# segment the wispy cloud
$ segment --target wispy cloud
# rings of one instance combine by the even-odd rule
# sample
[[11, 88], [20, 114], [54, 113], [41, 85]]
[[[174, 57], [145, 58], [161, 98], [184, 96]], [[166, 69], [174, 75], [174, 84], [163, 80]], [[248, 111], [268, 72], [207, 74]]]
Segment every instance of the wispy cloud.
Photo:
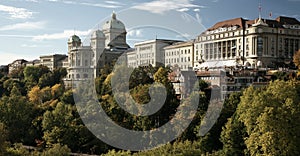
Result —
[[189, 11], [189, 8], [181, 8], [176, 11], [184, 12]]
[[19, 8], [11, 6], [1, 5], [0, 3], [0, 12], [3, 12], [9, 15], [10, 17], [8, 18], [15, 19], [26, 19], [31, 18], [34, 12], [28, 10], [24, 8]]
[[108, 8], [119, 8], [122, 6], [118, 5], [113, 5], [98, 3], [78, 3], [82, 5], [97, 7]]
[[200, 10], [201, 9], [197, 8], [192, 11], [196, 12], [200, 12]]
[[132, 7], [137, 9], [144, 10], [154, 13], [158, 13], [161, 14], [167, 11], [173, 10], [182, 11], [188, 11], [190, 7], [191, 8], [202, 8], [205, 6], [201, 6], [193, 4], [192, 3], [190, 0], [155, 0], [155, 1], [143, 3]]
[[202, 23], [202, 21], [199, 14], [197, 13], [196, 12], [195, 16], [198, 22], [201, 23]]
[[176, 35], [176, 38], [182, 38], [187, 39], [185, 38], [190, 38], [192, 36], [190, 34], [184, 33], [185, 34]]
[[66, 4], [79, 5], [90, 6], [94, 7], [109, 8], [119, 8], [123, 6], [123, 4], [119, 2], [113, 1], [104, 1], [104, 3], [94, 3], [83, 1], [77, 1], [61, 0], [48, 0], [46, 1], [53, 2], [58, 2]]
[[25, 22], [23, 23], [19, 23], [11, 25], [7, 25], [3, 26], [0, 27], [0, 31], [16, 30], [31, 30], [40, 29], [44, 28], [45, 24], [45, 22]]
[[38, 3], [38, 0], [26, 0], [24, 1], [31, 2]]
[[143, 37], [142, 31], [143, 32], [141, 29], [136, 29], [138, 30], [131, 30], [126, 34], [130, 37]]
[[8, 38], [6, 37], [13, 38], [33, 38], [34, 36], [29, 35], [25, 35], [11, 34], [0, 34], [0, 37], [4, 37]]
[[108, 4], [120, 5], [124, 5], [125, 4], [115, 1], [111, 1], [109, 0], [104, 2]]
[[64, 39], [68, 38], [73, 35], [74, 35], [74, 33], [79, 36], [84, 37], [91, 33], [92, 30], [82, 31], [78, 31], [74, 32], [74, 30], [64, 30], [64, 31], [60, 33], [48, 34], [38, 35], [33, 37], [33, 40], [36, 41], [49, 40]]
[[21, 47], [30, 48], [34, 48], [39, 47], [37, 45], [33, 44], [34, 45], [22, 44]]

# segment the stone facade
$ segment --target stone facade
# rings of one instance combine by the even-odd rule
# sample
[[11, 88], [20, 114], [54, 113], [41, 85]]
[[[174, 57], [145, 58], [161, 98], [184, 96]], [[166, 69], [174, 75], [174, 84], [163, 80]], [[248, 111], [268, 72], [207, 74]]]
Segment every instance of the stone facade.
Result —
[[135, 67], [142, 66], [146, 66], [150, 65], [154, 67], [156, 66], [163, 65], [165, 62], [165, 54], [164, 49], [165, 47], [173, 44], [180, 41], [175, 40], [155, 39], [154, 40], [150, 40], [137, 43], [134, 46], [135, 50], [133, 52], [132, 50], [127, 53], [127, 62], [128, 66]]
[[245, 66], [248, 68], [257, 68], [261, 67], [268, 68], [278, 68], [278, 64], [290, 63], [294, 54], [300, 47], [300, 23], [297, 19], [288, 17], [281, 17], [281, 16], [273, 20], [259, 18], [254, 20], [248, 20], [241, 18], [232, 19], [216, 23], [214, 26], [208, 29], [196, 38], [195, 46], [195, 56], [200, 60], [194, 60], [201, 63], [195, 64], [195, 68], [213, 68], [227, 66], [235, 67], [238, 66]]
[[40, 60], [39, 65], [43, 65], [48, 67], [51, 71], [57, 68], [59, 68], [63, 67], [63, 60], [67, 58], [67, 55], [61, 54], [53, 54], [55, 55], [50, 55], [40, 56]]
[[[130, 48], [126, 41], [126, 30], [124, 25], [121, 21], [117, 20], [115, 12], [113, 13], [111, 19], [105, 22], [103, 26], [103, 30], [94, 30], [90, 36], [90, 45], [87, 46], [83, 44], [80, 38], [76, 35], [71, 36], [68, 41], [68, 60], [63, 62], [63, 66], [67, 66], [68, 75], [65, 79], [66, 86], [70, 86], [71, 82], [77, 82], [87, 79], [91, 79], [96, 78], [99, 74], [100, 68], [107, 64], [111, 64], [111, 63], [119, 58], [124, 52]], [[76, 83], [72, 84], [76, 86]]]
[[182, 70], [188, 70], [193, 68], [194, 64], [194, 45], [193, 41], [188, 41], [186, 42], [179, 42], [172, 45], [168, 46], [164, 48], [165, 52], [165, 65], [168, 66], [177, 66]]

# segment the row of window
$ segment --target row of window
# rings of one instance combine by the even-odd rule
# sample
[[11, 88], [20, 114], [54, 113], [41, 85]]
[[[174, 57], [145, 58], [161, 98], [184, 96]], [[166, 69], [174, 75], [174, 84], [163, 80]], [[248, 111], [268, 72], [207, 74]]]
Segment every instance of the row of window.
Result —
[[135, 56], [138, 58], [150, 58], [154, 57], [154, 53], [142, 53]]
[[165, 54], [167, 56], [172, 56], [182, 54], [190, 54], [191, 53], [191, 49], [183, 49], [185, 50], [181, 49], [183, 50], [178, 50], [166, 51]]
[[173, 58], [165, 59], [165, 62], [166, 64], [171, 63], [175, 63], [190, 62], [191, 60], [191, 58], [189, 57], [183, 57], [181, 58]]
[[82, 74], [82, 77], [81, 74], [75, 74], [77, 75], [71, 74], [69, 74], [69, 78], [70, 78], [74, 79], [76, 75], [77, 80], [78, 79], [83, 78], [89, 78], [89, 75], [87, 74]]

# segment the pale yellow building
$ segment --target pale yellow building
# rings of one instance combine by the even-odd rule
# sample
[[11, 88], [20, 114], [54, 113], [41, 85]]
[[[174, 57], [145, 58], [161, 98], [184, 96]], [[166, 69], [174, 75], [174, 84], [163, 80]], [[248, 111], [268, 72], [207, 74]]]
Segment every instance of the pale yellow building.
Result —
[[50, 55], [40, 56], [40, 60], [39, 65], [43, 65], [48, 67], [51, 71], [57, 68], [59, 68], [63, 67], [63, 60], [67, 58], [67, 55], [61, 54], [53, 54], [55, 55]]
[[165, 54], [165, 65], [168, 66], [178, 66], [181, 70], [185, 70], [192, 69], [194, 66], [194, 45], [193, 41], [188, 41], [186, 42], [179, 42], [172, 45], [168, 46], [164, 48]]

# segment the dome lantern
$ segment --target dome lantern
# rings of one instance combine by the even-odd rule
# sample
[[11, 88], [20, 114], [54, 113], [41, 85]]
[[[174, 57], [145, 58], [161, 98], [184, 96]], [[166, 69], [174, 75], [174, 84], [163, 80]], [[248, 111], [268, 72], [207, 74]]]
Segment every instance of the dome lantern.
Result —
[[114, 29], [118, 29], [125, 30], [125, 26], [121, 21], [116, 18], [116, 14], [113, 12], [111, 16], [111, 19], [110, 19], [104, 23], [103, 27], [101, 28], [104, 30]]

